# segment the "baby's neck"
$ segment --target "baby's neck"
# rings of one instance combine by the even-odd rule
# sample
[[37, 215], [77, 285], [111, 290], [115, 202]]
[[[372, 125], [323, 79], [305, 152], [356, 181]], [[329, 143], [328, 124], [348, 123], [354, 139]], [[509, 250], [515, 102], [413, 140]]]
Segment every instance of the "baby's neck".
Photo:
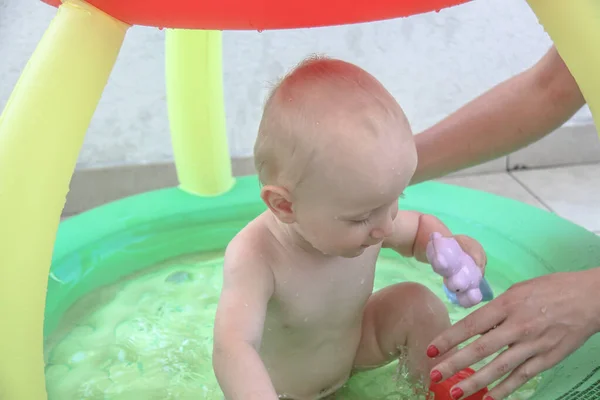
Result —
[[296, 230], [293, 224], [286, 224], [282, 222], [271, 213], [268, 214], [269, 228], [279, 242], [287, 248], [299, 250], [313, 257], [322, 258], [331, 258], [332, 256], [327, 255], [316, 249]]

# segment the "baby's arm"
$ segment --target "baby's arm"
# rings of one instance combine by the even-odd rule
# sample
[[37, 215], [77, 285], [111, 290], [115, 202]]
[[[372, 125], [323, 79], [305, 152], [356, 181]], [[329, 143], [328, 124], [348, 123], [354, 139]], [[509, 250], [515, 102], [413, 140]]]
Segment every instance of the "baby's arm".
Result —
[[267, 306], [274, 289], [273, 274], [268, 265], [257, 256], [253, 256], [256, 252], [236, 237], [228, 246], [225, 256], [223, 286], [217, 310], [214, 330], [213, 367], [218, 381], [227, 400], [277, 400], [278, 398], [267, 371], [258, 353], [262, 336]]
[[394, 231], [392, 235], [384, 240], [383, 247], [391, 248], [406, 257], [414, 257], [419, 261], [427, 263], [426, 249], [430, 236], [433, 232], [438, 232], [445, 237], [454, 237], [460, 245], [463, 250], [472, 257], [476, 264], [483, 270], [487, 262], [485, 252], [482, 246], [476, 240], [464, 235], [458, 235], [454, 236], [447, 226], [437, 218], [431, 215], [424, 214], [414, 211], [400, 211], [394, 221]]

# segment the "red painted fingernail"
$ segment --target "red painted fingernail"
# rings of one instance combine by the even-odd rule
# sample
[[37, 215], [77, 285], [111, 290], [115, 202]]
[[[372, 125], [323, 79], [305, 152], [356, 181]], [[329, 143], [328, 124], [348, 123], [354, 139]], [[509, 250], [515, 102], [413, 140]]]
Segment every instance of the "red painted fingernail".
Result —
[[437, 370], [433, 370], [430, 374], [430, 379], [435, 383], [437, 383], [441, 381], [442, 379], [442, 374]]
[[450, 392], [452, 399], [456, 400], [461, 398], [462, 397], [464, 393], [462, 389], [457, 387], [454, 387]]
[[427, 356], [431, 358], [435, 357], [439, 355], [439, 351], [436, 346], [432, 345], [430, 345], [427, 350]]

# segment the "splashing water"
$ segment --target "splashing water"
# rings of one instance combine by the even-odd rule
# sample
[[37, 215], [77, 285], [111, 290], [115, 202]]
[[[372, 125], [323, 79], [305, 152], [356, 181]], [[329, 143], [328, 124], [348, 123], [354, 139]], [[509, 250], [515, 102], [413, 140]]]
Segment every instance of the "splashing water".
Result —
[[[145, 399], [152, 400], [189, 399], [222, 400], [223, 396], [212, 370], [212, 328], [222, 281], [221, 269], [223, 262], [223, 253], [211, 253], [174, 259], [143, 271], [109, 286], [97, 290], [80, 299], [65, 315], [60, 325], [45, 342], [46, 377], [49, 400], [130, 400]], [[405, 363], [401, 360], [385, 367], [357, 374], [334, 396], [340, 400], [380, 400], [425, 399], [425, 394], [416, 394], [415, 388], [408, 384]], [[405, 260], [384, 250], [378, 262], [375, 284], [375, 290], [400, 281], [417, 281], [427, 286], [441, 298], [445, 300], [440, 278], [431, 271], [431, 267], [412, 260]], [[514, 400], [524, 400], [532, 395], [540, 380], [536, 378], [510, 398]], [[506, 289], [510, 283], [506, 276], [490, 276], [496, 294]], [[456, 307], [446, 301], [453, 323], [471, 311]], [[488, 271], [503, 269], [488, 267]], [[488, 265], [495, 264], [491, 258]]]

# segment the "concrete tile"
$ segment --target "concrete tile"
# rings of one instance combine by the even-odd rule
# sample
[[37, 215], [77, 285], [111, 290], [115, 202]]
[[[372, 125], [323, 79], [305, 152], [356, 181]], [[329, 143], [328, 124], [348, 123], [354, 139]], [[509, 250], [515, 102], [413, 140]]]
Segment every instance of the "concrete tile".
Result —
[[483, 191], [520, 201], [527, 204], [543, 209], [547, 210], [544, 204], [529, 192], [518, 182], [507, 173], [498, 173], [464, 176], [447, 177], [437, 180], [440, 182], [469, 188]]
[[555, 213], [591, 231], [600, 231], [600, 205], [597, 201], [600, 197], [600, 164], [590, 164], [547, 169], [523, 171], [515, 171], [511, 173], [514, 177], [524, 185]]
[[246, 157], [242, 158], [232, 158], [232, 172], [234, 176], [241, 176], [252, 175], [256, 173], [256, 169], [255, 169], [253, 157]]
[[[71, 181], [70, 188], [65, 207], [63, 211], [63, 216], [69, 216], [121, 198], [157, 189], [176, 186], [178, 182], [174, 163], [157, 163], [155, 164], [121, 165], [98, 168], [89, 168], [77, 169]], [[252, 157], [232, 159], [232, 171], [234, 176], [250, 175], [255, 173], [254, 165]]]
[[151, 165], [129, 165], [92, 169], [76, 170], [72, 178], [63, 215], [70, 215], [84, 211], [121, 198], [160, 188], [176, 186], [178, 182], [174, 166], [170, 164], [155, 164]]
[[600, 141], [596, 128], [592, 125], [584, 125], [582, 126], [563, 126], [541, 140], [525, 148], [515, 152], [509, 156], [508, 165], [509, 170], [521, 168], [525, 167], [530, 168], [553, 167], [565, 165], [582, 164], [586, 164], [600, 162]]

